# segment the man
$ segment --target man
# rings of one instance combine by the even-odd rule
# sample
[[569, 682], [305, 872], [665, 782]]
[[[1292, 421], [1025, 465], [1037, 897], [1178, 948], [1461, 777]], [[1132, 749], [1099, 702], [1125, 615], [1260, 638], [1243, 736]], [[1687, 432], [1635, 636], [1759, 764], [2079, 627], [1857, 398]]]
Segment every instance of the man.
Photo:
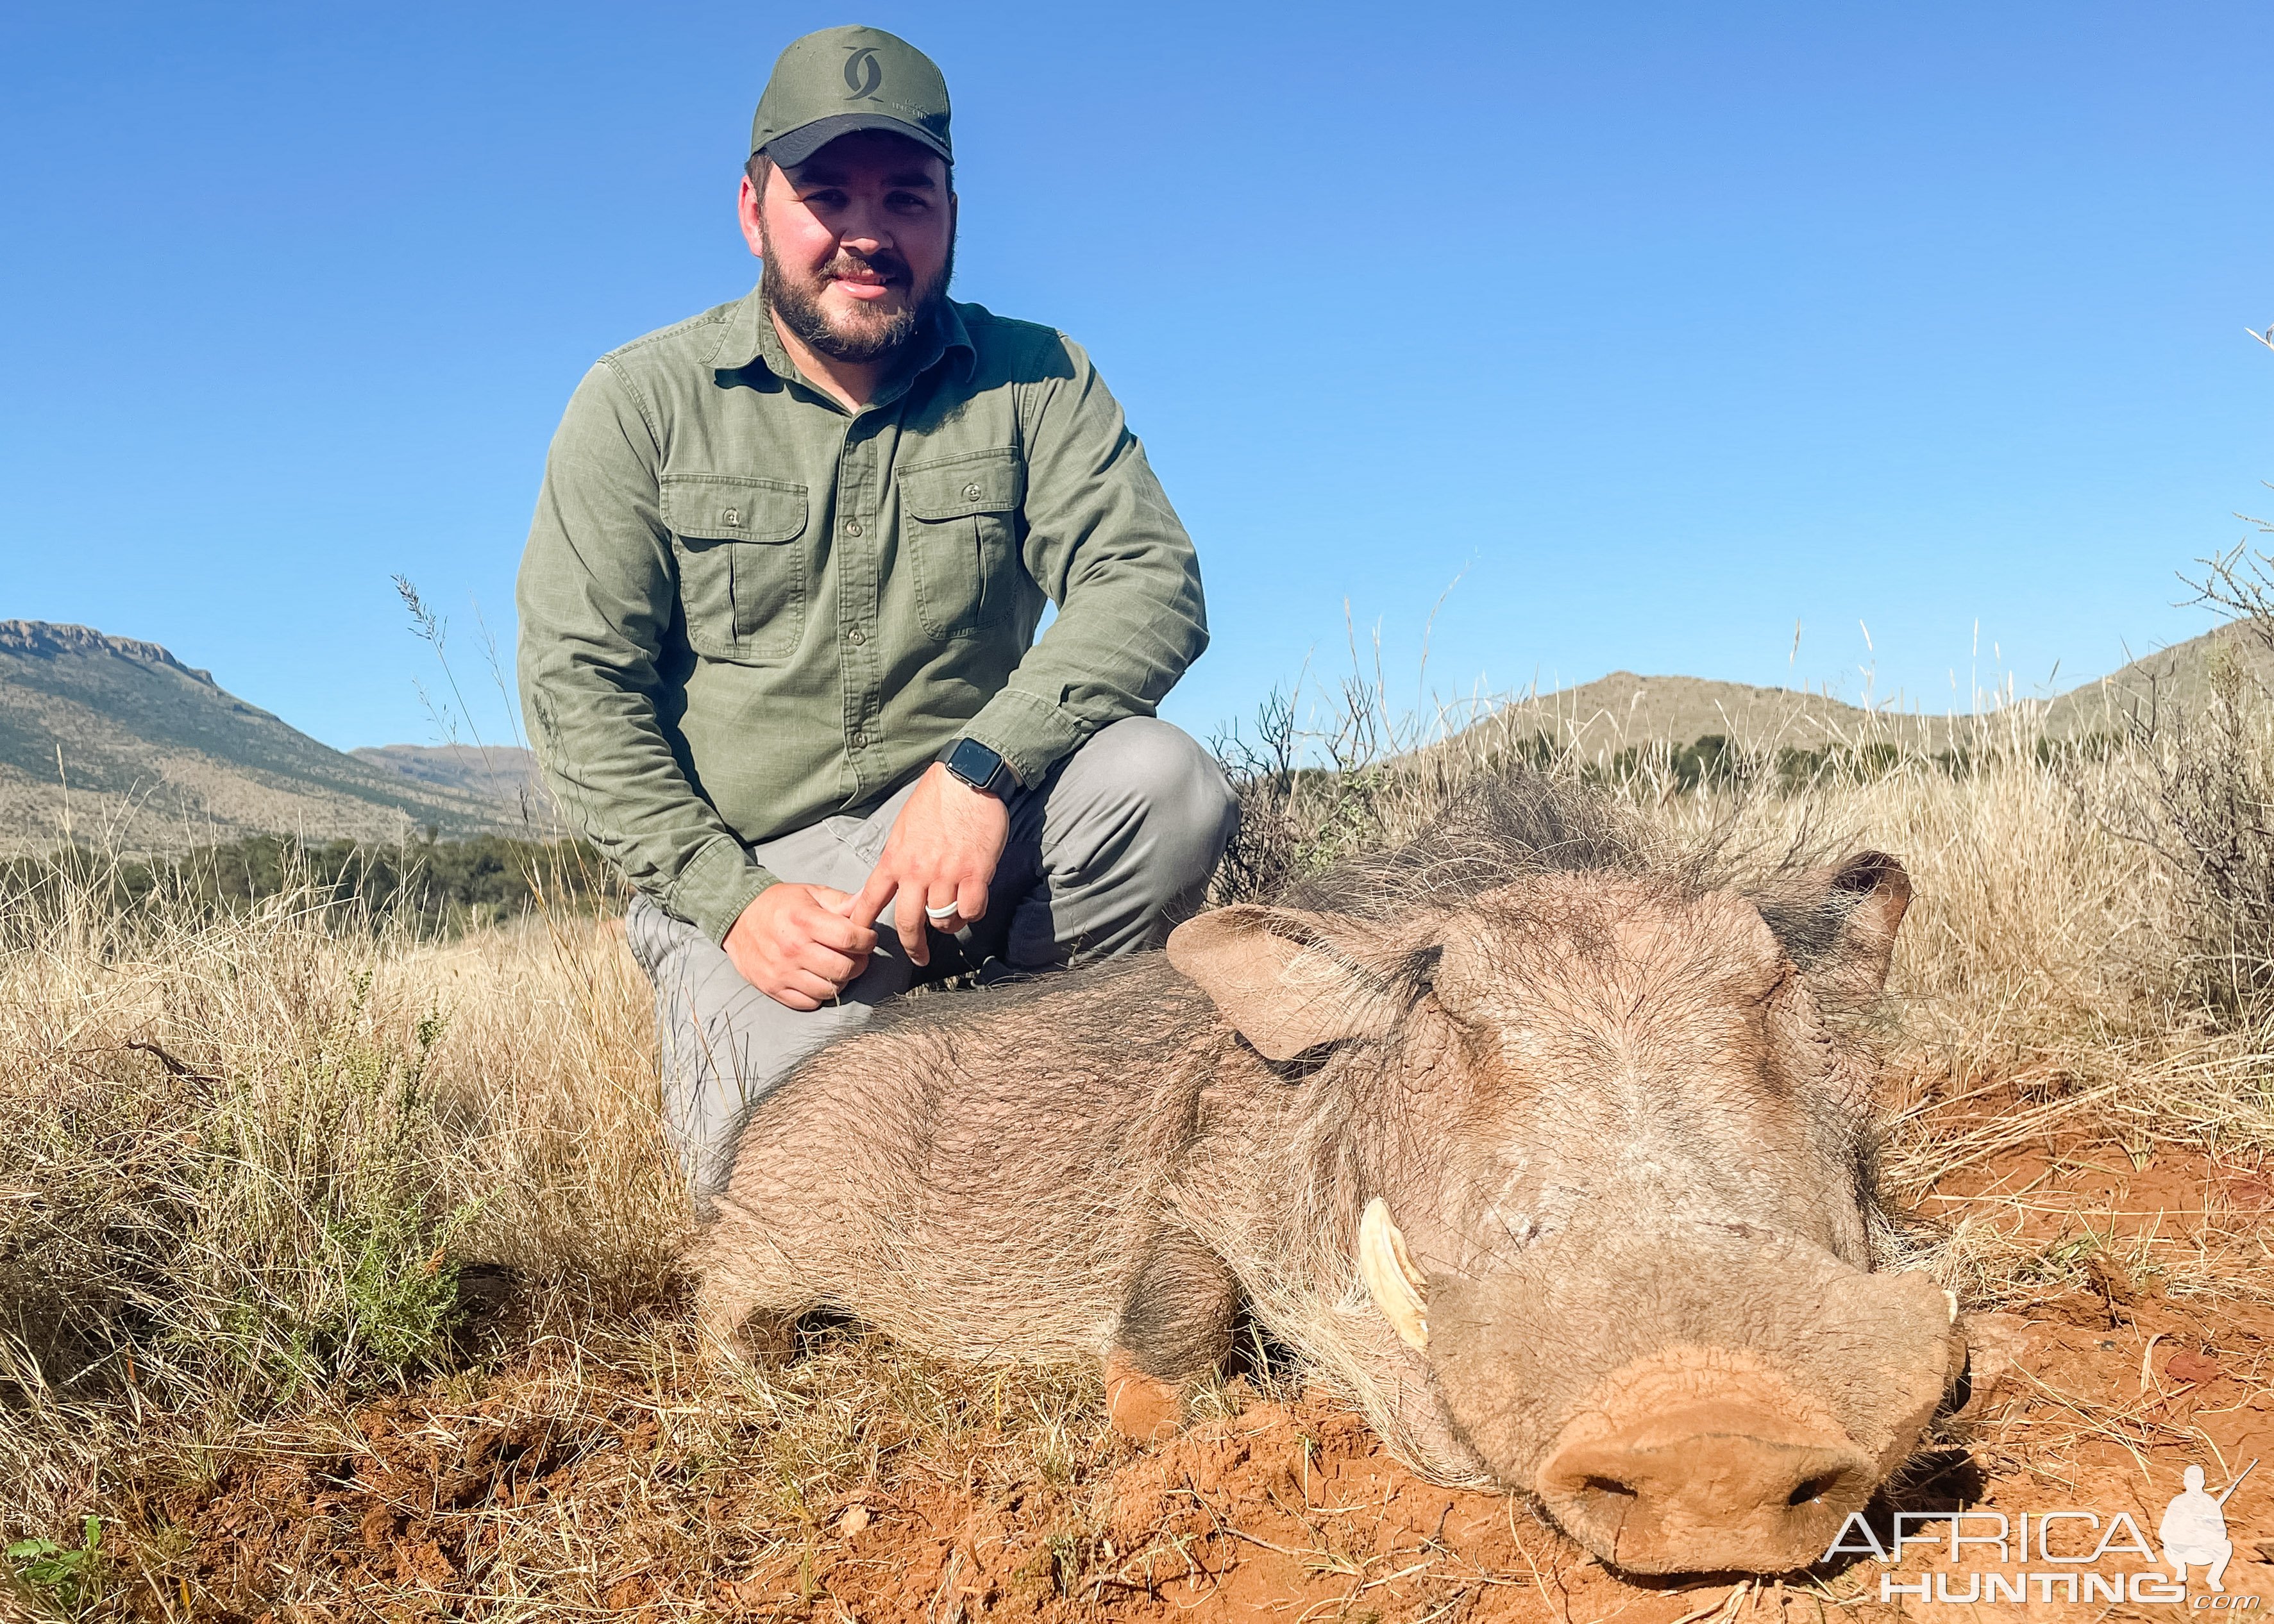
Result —
[[2212, 1591], [2224, 1591], [2223, 1575], [2233, 1549], [2227, 1535], [2222, 1507], [2240, 1479], [2216, 1498], [2205, 1491], [2205, 1473], [2200, 1466], [2189, 1465], [2183, 1470], [2183, 1492], [2168, 1504], [2159, 1525], [2159, 1545], [2178, 1583], [2185, 1583], [2189, 1565], [2204, 1566], [2206, 1583]]
[[657, 992], [668, 1116], [700, 1197], [724, 1181], [741, 1113], [802, 1057], [945, 965], [1025, 972], [1155, 944], [1198, 900], [1237, 816], [1224, 776], [1204, 751], [1152, 712], [1207, 642], [1201, 586], [1190, 542], [1087, 355], [1060, 334], [947, 299], [956, 223], [948, 98], [937, 67], [907, 42], [877, 29], [841, 26], [800, 38], [780, 56], [757, 109], [739, 207], [743, 236], [764, 265], [757, 291], [605, 356], [578, 387], [554, 440], [519, 582], [521, 687], [531, 731], [561, 805], [637, 888], [626, 935]]

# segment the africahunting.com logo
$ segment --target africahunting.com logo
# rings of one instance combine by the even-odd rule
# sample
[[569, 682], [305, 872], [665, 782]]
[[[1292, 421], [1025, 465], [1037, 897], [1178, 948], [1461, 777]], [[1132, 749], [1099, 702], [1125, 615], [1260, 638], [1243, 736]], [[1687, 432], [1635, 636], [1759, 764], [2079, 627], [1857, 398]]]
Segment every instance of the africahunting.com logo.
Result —
[[1987, 1510], [1894, 1514], [1892, 1540], [1884, 1544], [1861, 1513], [1850, 1514], [1822, 1559], [1868, 1555], [1892, 1570], [1879, 1575], [1879, 1598], [1958, 1604], [1983, 1602], [2155, 1603], [2189, 1605], [2195, 1610], [2257, 1611], [2259, 1597], [2225, 1594], [2224, 1578], [2234, 1550], [2225, 1522], [2225, 1504], [2258, 1462], [2254, 1459], [2216, 1496], [2207, 1491], [2202, 1467], [2186, 1468], [2181, 1490], [2164, 1509], [2152, 1545], [2130, 1512], [2105, 1518], [2096, 1512], [2072, 1509], [2008, 1515]]

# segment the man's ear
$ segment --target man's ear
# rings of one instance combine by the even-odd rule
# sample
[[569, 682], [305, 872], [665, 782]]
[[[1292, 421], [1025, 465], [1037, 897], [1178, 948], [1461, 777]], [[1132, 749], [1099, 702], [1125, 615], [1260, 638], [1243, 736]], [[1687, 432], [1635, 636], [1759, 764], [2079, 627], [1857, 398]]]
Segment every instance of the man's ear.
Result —
[[[763, 194], [746, 174], [740, 184], [737, 204], [738, 221], [749, 252], [756, 257], [764, 258], [764, 233], [760, 216], [763, 207]], [[771, 168], [765, 173], [772, 175]]]
[[1869, 997], [1884, 989], [1896, 936], [1913, 896], [1909, 876], [1898, 860], [1883, 852], [1865, 851], [1830, 867], [1810, 871], [1754, 898], [1764, 918], [1798, 966], [1820, 983], [1856, 996]]
[[1175, 929], [1166, 944], [1171, 965], [1206, 992], [1238, 1032], [1269, 1060], [1286, 1061], [1328, 1042], [1386, 1034], [1409, 1002], [1398, 989], [1334, 941], [1327, 918], [1306, 913], [1241, 905], [1204, 914]]

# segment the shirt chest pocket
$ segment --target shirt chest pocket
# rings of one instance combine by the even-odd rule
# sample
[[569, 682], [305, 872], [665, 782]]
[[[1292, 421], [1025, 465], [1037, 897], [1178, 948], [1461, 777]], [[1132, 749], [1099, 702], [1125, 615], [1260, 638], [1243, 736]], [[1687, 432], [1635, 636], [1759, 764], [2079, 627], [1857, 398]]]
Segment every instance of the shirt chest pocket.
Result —
[[977, 635], [1007, 619], [1020, 600], [1022, 572], [1019, 554], [1018, 517], [1023, 499], [1024, 469], [1017, 450], [1005, 447], [905, 465], [897, 473], [902, 515], [900, 540], [901, 560], [913, 570], [920, 621], [931, 638], [943, 641]]
[[743, 663], [764, 663], [785, 659], [794, 652], [802, 634], [811, 566], [806, 486], [758, 478], [698, 473], [664, 474], [660, 481], [660, 514], [672, 536], [688, 641], [698, 655]]

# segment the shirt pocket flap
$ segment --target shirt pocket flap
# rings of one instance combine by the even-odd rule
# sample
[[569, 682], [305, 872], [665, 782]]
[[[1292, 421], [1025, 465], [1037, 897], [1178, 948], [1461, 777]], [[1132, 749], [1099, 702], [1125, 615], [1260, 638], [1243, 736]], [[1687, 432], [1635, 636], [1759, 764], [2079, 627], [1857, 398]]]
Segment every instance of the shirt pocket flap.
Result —
[[802, 533], [807, 523], [808, 492], [802, 485], [752, 477], [695, 473], [666, 474], [660, 480], [660, 513], [666, 525], [675, 534], [685, 538], [780, 543]]
[[904, 505], [910, 515], [921, 520], [938, 522], [981, 514], [1017, 511], [1022, 499], [1023, 469], [1016, 451], [1008, 448], [970, 454], [903, 468], [898, 475]]

